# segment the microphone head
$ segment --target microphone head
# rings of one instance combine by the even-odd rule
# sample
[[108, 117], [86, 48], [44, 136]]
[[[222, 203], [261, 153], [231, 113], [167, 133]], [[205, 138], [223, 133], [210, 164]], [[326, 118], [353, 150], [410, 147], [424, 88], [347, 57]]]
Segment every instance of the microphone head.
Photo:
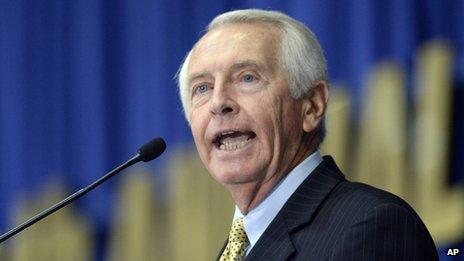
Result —
[[159, 156], [164, 152], [166, 148], [166, 144], [164, 140], [161, 138], [155, 138], [142, 146], [138, 149], [138, 153], [142, 161], [147, 162], [152, 160]]

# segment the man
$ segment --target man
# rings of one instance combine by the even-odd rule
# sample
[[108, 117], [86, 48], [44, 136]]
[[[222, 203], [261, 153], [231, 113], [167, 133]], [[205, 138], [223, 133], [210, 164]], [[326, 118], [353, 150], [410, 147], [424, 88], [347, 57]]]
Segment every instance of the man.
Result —
[[218, 258], [222, 260], [324, 260], [438, 260], [434, 244], [425, 226], [410, 206], [398, 197], [366, 185], [347, 181], [330, 157], [321, 157], [318, 148], [324, 137], [323, 119], [329, 95], [326, 63], [320, 47], [314, 34], [302, 24], [279, 12], [256, 10], [239, 10], [220, 15], [211, 22], [206, 33], [195, 45], [186, 58], [179, 73], [179, 86], [186, 117], [189, 122], [200, 158], [214, 178], [229, 190], [236, 204], [236, 208], [231, 233]]

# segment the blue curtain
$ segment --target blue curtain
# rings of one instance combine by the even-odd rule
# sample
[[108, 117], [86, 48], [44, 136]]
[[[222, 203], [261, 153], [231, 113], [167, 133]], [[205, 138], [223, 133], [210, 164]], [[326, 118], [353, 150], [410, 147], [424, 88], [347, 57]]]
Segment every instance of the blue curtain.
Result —
[[[363, 80], [372, 65], [384, 59], [393, 59], [406, 69], [411, 71], [417, 47], [428, 40], [438, 37], [449, 40], [456, 54], [455, 75], [455, 93], [456, 105], [464, 100], [464, 1], [402, 0], [380, 1], [358, 0], [330, 1], [218, 1], [192, 0], [148, 1], [48, 0], [38, 1], [18, 0], [14, 1], [2, 0], [0, 4], [0, 192], [0, 230], [4, 231], [11, 226], [11, 215], [18, 198], [32, 197], [50, 180], [62, 180], [71, 191], [86, 185], [130, 156], [141, 144], [155, 136], [164, 137], [169, 147], [192, 143], [190, 131], [184, 119], [173, 77], [185, 55], [211, 19], [221, 12], [243, 8], [259, 8], [280, 10], [307, 24], [318, 36], [327, 56], [331, 81], [345, 84], [353, 96], [356, 114], [365, 89]], [[79, 202], [78, 206], [91, 216], [95, 226], [103, 230], [112, 213], [113, 184], [110, 182]], [[464, 182], [463, 107], [454, 105], [453, 163], [453, 181]], [[164, 158], [152, 164], [152, 168], [160, 168]], [[408, 91], [411, 98], [415, 91], [410, 85]]]

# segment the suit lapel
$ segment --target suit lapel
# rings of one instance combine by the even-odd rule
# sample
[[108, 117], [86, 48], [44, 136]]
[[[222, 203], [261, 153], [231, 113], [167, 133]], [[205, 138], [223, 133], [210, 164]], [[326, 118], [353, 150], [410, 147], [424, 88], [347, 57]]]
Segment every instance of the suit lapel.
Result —
[[248, 260], [285, 260], [294, 253], [295, 249], [291, 239], [291, 233], [301, 227], [311, 222], [312, 218], [318, 207], [333, 188], [339, 183], [345, 179], [333, 160], [330, 156], [325, 156], [322, 162], [298, 188], [285, 204], [274, 220], [270, 224], [246, 258]]

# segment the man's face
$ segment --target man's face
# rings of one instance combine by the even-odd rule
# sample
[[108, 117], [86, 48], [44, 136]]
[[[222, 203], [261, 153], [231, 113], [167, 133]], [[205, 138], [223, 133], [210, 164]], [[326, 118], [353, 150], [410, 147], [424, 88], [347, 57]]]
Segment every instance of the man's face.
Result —
[[215, 29], [207, 33], [194, 48], [188, 65], [191, 108], [188, 113], [193, 135], [200, 157], [212, 175], [222, 184], [229, 185], [251, 183], [262, 184], [272, 180], [277, 180], [288, 171], [292, 160], [301, 145], [303, 113], [302, 104], [291, 97], [287, 76], [280, 66], [280, 32], [268, 25], [260, 24], [229, 24]]

